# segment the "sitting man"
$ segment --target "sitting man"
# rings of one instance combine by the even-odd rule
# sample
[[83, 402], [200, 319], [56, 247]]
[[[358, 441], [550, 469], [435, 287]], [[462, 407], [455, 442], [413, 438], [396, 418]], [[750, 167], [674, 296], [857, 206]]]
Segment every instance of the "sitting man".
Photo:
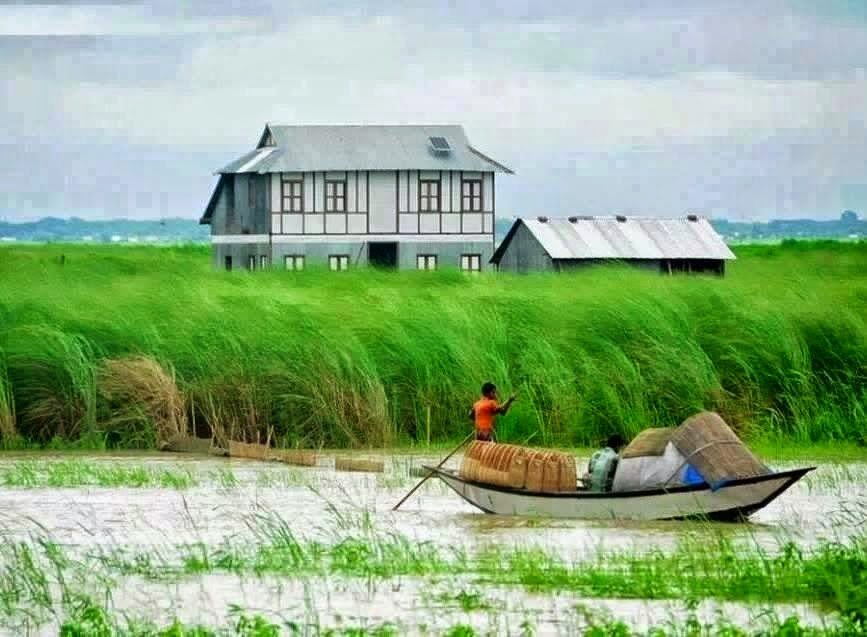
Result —
[[619, 458], [619, 452], [625, 445], [624, 439], [617, 433], [608, 438], [606, 447], [595, 452], [590, 459], [587, 473], [583, 479], [584, 485], [594, 492], [607, 492], [611, 490]]

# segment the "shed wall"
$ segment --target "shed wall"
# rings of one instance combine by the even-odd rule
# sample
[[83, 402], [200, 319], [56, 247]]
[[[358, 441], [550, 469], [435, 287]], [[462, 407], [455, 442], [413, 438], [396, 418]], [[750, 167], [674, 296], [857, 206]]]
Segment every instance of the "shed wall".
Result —
[[520, 224], [501, 257], [498, 270], [507, 272], [524, 273], [538, 271], [553, 271], [554, 263], [537, 240], [524, 224]]

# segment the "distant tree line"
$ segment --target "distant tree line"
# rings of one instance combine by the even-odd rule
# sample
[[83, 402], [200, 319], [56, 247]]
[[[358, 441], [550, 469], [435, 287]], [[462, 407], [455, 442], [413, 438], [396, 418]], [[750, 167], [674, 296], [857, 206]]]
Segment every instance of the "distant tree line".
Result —
[[[96, 242], [147, 243], [174, 242], [207, 242], [209, 238], [209, 228], [198, 224], [194, 219], [170, 218], [158, 220], [133, 220], [123, 219], [101, 220], [86, 220], [74, 217], [67, 219], [48, 217], [36, 221], [17, 223], [0, 221], [0, 240], [49, 242], [90, 241]], [[855, 211], [845, 210], [838, 219], [821, 221], [808, 219], [774, 220], [767, 222], [742, 222], [717, 219], [711, 221], [715, 229], [729, 242], [758, 241], [792, 238], [862, 239], [867, 237], [867, 220], [861, 219]], [[504, 237], [512, 223], [512, 219], [499, 217], [496, 222], [495, 231], [498, 242]]]

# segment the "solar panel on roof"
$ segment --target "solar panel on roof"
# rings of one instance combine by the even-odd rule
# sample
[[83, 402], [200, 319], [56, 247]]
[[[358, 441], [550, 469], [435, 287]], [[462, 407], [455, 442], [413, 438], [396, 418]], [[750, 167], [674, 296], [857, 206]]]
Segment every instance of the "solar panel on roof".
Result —
[[451, 148], [448, 142], [445, 137], [437, 136], [428, 137], [432, 148], [437, 152], [449, 152]]

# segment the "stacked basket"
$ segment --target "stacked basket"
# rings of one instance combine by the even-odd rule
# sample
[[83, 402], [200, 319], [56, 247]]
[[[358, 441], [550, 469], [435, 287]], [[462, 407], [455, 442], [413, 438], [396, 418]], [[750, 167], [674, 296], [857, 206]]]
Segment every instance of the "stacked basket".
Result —
[[466, 480], [536, 492], [552, 492], [575, 491], [577, 487], [577, 476], [575, 458], [567, 454], [553, 451], [527, 449], [519, 446], [479, 441], [474, 441], [466, 452], [460, 468], [460, 476]]

